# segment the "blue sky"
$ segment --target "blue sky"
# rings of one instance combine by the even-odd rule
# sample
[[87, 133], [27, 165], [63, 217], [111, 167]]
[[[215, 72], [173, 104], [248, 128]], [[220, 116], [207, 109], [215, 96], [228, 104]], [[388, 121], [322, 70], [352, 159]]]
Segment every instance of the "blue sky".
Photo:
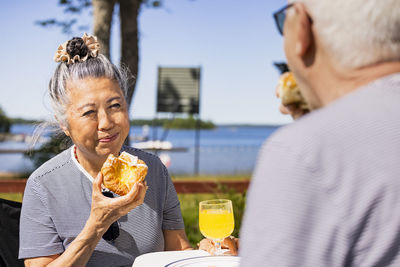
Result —
[[[142, 9], [139, 19], [140, 35], [140, 59], [139, 72], [136, 90], [130, 112], [132, 118], [151, 118], [155, 116], [157, 74], [157, 66], [202, 67], [200, 116], [203, 119], [219, 123], [280, 124], [291, 122], [290, 118], [279, 113], [278, 108], [279, 102], [276, 98], [274, 92], [279, 74], [271, 62], [284, 60], [282, 45], [283, 40], [277, 31], [271, 14], [286, 4], [286, 0], [164, 0], [164, 9]], [[52, 60], [57, 47], [72, 36], [63, 34], [59, 28], [43, 28], [33, 24], [37, 20], [54, 17], [62, 18], [66, 16], [55, 0], [32, 1], [26, 0], [12, 1], [2, 1], [0, 12], [0, 33], [3, 39], [0, 43], [2, 54], [0, 68], [0, 105], [8, 116], [41, 119], [49, 119], [52, 113], [46, 92], [49, 79], [57, 64]], [[111, 58], [114, 63], [119, 63], [119, 22], [116, 16], [113, 25]], [[91, 26], [92, 20], [86, 13], [80, 20]], [[73, 35], [81, 36], [82, 32], [77, 32]]]

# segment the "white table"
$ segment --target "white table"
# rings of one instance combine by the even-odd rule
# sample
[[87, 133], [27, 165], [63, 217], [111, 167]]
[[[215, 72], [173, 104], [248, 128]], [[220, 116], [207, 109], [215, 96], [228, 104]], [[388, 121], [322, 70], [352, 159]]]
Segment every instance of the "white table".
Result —
[[203, 256], [209, 256], [210, 254], [203, 250], [188, 250], [186, 251], [170, 251], [156, 252], [144, 254], [136, 258], [134, 262], [133, 267], [159, 267], [157, 266], [163, 267], [168, 264], [172, 262], [187, 258]]

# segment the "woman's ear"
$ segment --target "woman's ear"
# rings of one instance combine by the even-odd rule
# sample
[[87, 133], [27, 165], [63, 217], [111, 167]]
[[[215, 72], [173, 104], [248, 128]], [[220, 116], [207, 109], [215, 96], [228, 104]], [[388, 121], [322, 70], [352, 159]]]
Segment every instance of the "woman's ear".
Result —
[[65, 134], [69, 137], [70, 137], [70, 133], [67, 127], [63, 125], [60, 125], [61, 128]]
[[58, 116], [54, 116], [63, 132], [68, 136], [70, 137], [70, 133], [67, 126], [65, 122], [63, 122], [56, 117]]

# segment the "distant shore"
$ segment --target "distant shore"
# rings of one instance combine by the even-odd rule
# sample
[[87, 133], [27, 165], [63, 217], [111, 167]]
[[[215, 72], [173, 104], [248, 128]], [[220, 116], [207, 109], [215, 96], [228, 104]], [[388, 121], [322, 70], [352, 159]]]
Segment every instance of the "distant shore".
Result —
[[[272, 127], [274, 128], [278, 127], [286, 125], [284, 124], [263, 124], [241, 123], [221, 123], [217, 124], [210, 121], [207, 121], [212, 123], [215, 127]], [[130, 121], [131, 126], [142, 126], [146, 125], [153, 126], [163, 126], [163, 122], [167, 121], [171, 121], [168, 119], [135, 119]], [[19, 118], [11, 118], [12, 125], [13, 124], [39, 124], [45, 121], [41, 120], [29, 119]]]

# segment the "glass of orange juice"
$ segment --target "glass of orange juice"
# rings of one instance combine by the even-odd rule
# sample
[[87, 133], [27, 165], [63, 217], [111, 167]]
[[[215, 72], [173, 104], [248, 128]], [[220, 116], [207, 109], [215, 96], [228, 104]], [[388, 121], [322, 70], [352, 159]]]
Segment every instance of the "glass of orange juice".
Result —
[[215, 245], [215, 255], [222, 255], [221, 246], [221, 242], [233, 232], [234, 228], [234, 220], [232, 204], [231, 200], [221, 199], [216, 199], [212, 200], [201, 201], [199, 204], [199, 224], [200, 230], [203, 236], [207, 238], [212, 239]]

